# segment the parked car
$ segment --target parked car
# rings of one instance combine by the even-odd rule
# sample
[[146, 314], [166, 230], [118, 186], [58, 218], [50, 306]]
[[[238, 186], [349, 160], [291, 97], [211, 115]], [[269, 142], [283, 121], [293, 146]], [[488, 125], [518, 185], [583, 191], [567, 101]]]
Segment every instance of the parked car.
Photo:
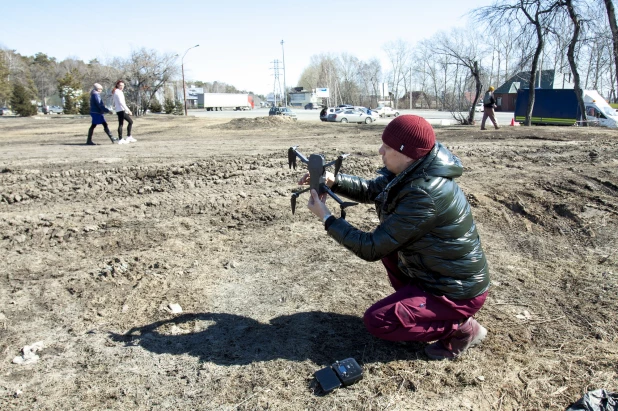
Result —
[[383, 107], [378, 107], [374, 109], [372, 109], [372, 111], [376, 111], [380, 117], [384, 118], [385, 117], [392, 117], [390, 116], [396, 117], [400, 114], [398, 111], [393, 109], [393, 108], [385, 106], [381, 106]]
[[[379, 115], [376, 111], [368, 109], [368, 108], [358, 106], [360, 107], [353, 107], [356, 109], [361, 110], [367, 114], [372, 118], [372, 122], [374, 122], [378, 120], [379, 119]], [[370, 110], [370, 115], [369, 113]]]
[[43, 114], [62, 114], [63, 112], [63, 107], [59, 106], [42, 106], [42, 110]]
[[480, 102], [475, 105], [475, 112], [482, 112], [484, 111], [484, 107], [482, 102]]
[[321, 105], [312, 103], [309, 103], [304, 106], [305, 111], [306, 110], [317, 109], [321, 109], [322, 107]]
[[330, 114], [334, 114], [343, 111], [343, 109], [338, 107], [332, 107], [328, 108], [324, 108], [320, 113], [320, 120], [323, 121], [328, 121], [328, 117]]
[[373, 118], [365, 112], [361, 110], [352, 108], [352, 109], [349, 108], [342, 111], [330, 114], [328, 116], [327, 120], [331, 122], [337, 122], [346, 123], [350, 122], [361, 123], [369, 124], [373, 122]]
[[11, 113], [11, 112], [7, 107], [3, 107], [1, 108], [0, 109], [0, 115], [10, 115]]
[[290, 108], [286, 107], [271, 107], [269, 111], [269, 116], [277, 115], [286, 116], [292, 118], [296, 121], [297, 120], [297, 116], [296, 115]]

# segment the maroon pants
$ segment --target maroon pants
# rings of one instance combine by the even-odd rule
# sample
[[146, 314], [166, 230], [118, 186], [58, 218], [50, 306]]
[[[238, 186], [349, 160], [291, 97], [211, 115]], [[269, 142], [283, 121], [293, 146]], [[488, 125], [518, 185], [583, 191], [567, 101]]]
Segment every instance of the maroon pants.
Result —
[[395, 293], [377, 302], [366, 311], [364, 317], [365, 326], [371, 334], [379, 338], [391, 341], [419, 341], [428, 342], [447, 338], [457, 330], [462, 321], [476, 313], [482, 306], [487, 296], [487, 292], [471, 299], [461, 300], [451, 300], [444, 296], [437, 296], [423, 290], [419, 287], [403, 280], [404, 276], [397, 267], [397, 254], [395, 253], [382, 259], [392, 285], [396, 289]]

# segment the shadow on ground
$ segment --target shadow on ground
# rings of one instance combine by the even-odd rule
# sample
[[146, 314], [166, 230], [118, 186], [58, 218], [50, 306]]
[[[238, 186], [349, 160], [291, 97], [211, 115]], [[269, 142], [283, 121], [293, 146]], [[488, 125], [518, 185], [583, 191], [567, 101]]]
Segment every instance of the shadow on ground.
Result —
[[131, 329], [125, 334], [110, 334], [112, 339], [117, 342], [123, 342], [127, 346], [141, 346], [147, 350], [159, 354], [187, 354], [198, 357], [202, 360], [222, 365], [241, 365], [277, 359], [297, 361], [311, 360], [316, 363], [326, 365], [345, 358], [352, 357], [363, 363], [380, 361], [405, 360], [417, 360], [424, 344], [416, 343], [402, 344], [383, 341], [375, 338], [368, 333], [359, 317], [326, 312], [304, 312], [291, 315], [276, 317], [267, 324], [261, 323], [247, 317], [223, 313], [184, 314], [174, 318]]

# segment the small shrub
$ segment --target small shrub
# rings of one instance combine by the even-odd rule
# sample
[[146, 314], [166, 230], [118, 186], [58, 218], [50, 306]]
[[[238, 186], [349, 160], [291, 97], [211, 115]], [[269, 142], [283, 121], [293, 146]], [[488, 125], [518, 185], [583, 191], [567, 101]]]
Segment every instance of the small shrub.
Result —
[[85, 93], [84, 93], [80, 96], [79, 103], [79, 113], [83, 115], [88, 115], [90, 112], [90, 98], [89, 94]]
[[25, 117], [33, 116], [37, 114], [37, 108], [35, 104], [32, 104], [32, 101], [35, 97], [33, 93], [20, 84], [16, 84], [13, 88], [13, 93], [10, 101], [12, 110], [20, 116]]
[[159, 101], [155, 98], [151, 101], [149, 108], [152, 113], [161, 113], [162, 109], [163, 109], [162, 106]]
[[184, 115], [184, 107], [180, 100], [176, 100], [175, 103], [175, 108], [173, 112], [174, 115]]
[[164, 109], [166, 114], [173, 114], [176, 105], [174, 100], [173, 100], [169, 98], [165, 98], [164, 103]]

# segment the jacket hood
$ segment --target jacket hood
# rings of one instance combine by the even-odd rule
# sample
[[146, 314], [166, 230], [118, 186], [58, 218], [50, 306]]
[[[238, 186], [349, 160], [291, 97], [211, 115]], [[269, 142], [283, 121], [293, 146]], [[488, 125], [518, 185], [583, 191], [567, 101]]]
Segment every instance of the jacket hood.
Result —
[[441, 144], [438, 141], [432, 150], [423, 160], [416, 169], [424, 175], [431, 176], [449, 178], [456, 178], [461, 176], [463, 172], [463, 166], [460, 159]]

